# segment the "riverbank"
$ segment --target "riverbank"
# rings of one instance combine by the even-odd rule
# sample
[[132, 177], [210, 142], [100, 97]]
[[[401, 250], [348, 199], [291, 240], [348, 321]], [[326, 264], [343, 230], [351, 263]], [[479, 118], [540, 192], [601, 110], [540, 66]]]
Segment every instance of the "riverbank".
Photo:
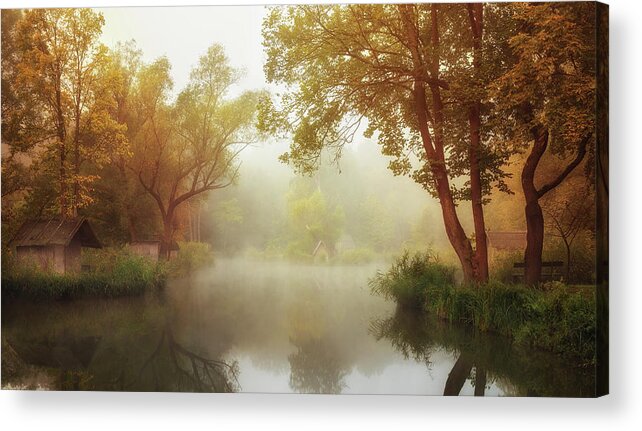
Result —
[[92, 297], [101, 298], [142, 295], [146, 292], [162, 288], [167, 278], [167, 272], [163, 266], [140, 257], [123, 255], [117, 258], [109, 270], [98, 270], [94, 271], [68, 274], [59, 274], [42, 271], [30, 266], [15, 266], [2, 273], [2, 301], [22, 300], [41, 301], [69, 300]]
[[578, 359], [580, 364], [588, 366], [595, 363], [596, 319], [594, 292], [580, 289], [572, 289], [559, 282], [548, 283], [537, 289], [494, 281], [478, 286], [459, 285], [455, 282], [453, 269], [440, 263], [433, 255], [419, 254], [412, 256], [405, 254], [396, 261], [388, 271], [379, 273], [369, 282], [373, 293], [395, 301], [402, 307], [417, 308], [450, 322], [457, 322], [470, 325], [484, 332], [488, 331], [508, 337], [515, 343], [545, 350]]
[[126, 248], [108, 248], [84, 254], [82, 263], [88, 270], [78, 273], [60, 274], [42, 270], [37, 265], [16, 261], [7, 255], [3, 259], [2, 282], [2, 301], [20, 300], [42, 301], [71, 300], [85, 298], [110, 298], [142, 295], [146, 293], [163, 289], [168, 279], [184, 277], [196, 270], [212, 263], [213, 255], [206, 244], [198, 243], [180, 243], [181, 247], [177, 256], [170, 261], [156, 261], [134, 254]]

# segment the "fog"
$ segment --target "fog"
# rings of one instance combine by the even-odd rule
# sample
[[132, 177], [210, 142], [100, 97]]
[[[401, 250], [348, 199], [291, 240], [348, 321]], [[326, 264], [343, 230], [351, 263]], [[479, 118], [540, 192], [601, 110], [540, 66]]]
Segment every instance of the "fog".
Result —
[[[447, 254], [449, 250], [438, 202], [409, 177], [394, 176], [387, 166], [389, 159], [381, 154], [377, 142], [359, 137], [354, 144], [346, 146], [338, 163], [323, 162], [317, 172], [310, 175], [299, 175], [277, 158], [287, 150], [286, 142], [271, 142], [256, 144], [241, 153], [239, 177], [236, 184], [210, 194], [201, 211], [201, 240], [211, 243], [217, 253], [228, 256], [267, 256], [277, 258], [311, 258], [315, 247], [322, 240], [329, 249], [330, 259], [358, 251], [368, 255], [368, 260], [396, 255], [406, 249], [419, 250], [430, 248]], [[322, 202], [313, 201], [316, 195]]]

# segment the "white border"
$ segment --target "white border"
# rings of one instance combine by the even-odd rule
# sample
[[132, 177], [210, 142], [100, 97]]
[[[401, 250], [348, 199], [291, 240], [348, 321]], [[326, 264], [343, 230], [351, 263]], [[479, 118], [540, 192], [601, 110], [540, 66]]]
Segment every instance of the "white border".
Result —
[[[642, 373], [640, 369], [642, 331], [642, 284], [640, 272], [642, 265], [642, 240], [640, 233], [642, 138], [639, 130], [642, 123], [640, 74], [642, 69], [640, 56], [642, 1], [610, 0], [611, 60], [610, 172], [611, 208], [611, 395], [597, 400], [557, 399], [495, 399], [398, 396], [347, 396], [220, 394], [104, 393], [50, 393], [1, 391], [0, 396], [0, 423], [3, 429], [78, 429], [113, 430], [118, 429], [159, 430], [232, 428], [283, 429], [383, 429], [388, 430], [441, 429], [496, 430], [500, 429], [533, 430], [577, 429], [581, 430], [642, 429]], [[177, 5], [231, 4], [231, 1], [139, 0], [84, 0], [80, 1], [4, 0], [1, 7]], [[239, 0], [234, 4], [271, 4], [263, 0]]]

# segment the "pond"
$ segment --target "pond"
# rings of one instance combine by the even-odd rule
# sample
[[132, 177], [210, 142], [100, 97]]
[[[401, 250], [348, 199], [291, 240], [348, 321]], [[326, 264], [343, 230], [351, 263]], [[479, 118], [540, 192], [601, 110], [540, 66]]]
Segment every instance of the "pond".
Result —
[[3, 387], [77, 390], [242, 392], [526, 396], [594, 396], [594, 370], [548, 353], [514, 346], [510, 340], [445, 323], [413, 311], [399, 309], [392, 303], [371, 295], [367, 281], [384, 264], [360, 266], [312, 266], [219, 259], [214, 267], [195, 273], [188, 279], [171, 281], [163, 292], [143, 297], [32, 304], [16, 303], [2, 306]]

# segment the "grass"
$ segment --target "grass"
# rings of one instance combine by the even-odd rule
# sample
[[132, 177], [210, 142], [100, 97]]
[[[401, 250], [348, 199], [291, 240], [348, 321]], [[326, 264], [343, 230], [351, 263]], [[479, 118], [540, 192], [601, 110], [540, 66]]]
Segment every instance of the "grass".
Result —
[[388, 299], [393, 299], [403, 306], [415, 308], [420, 308], [424, 305], [428, 292], [438, 287], [454, 286], [454, 269], [438, 262], [437, 257], [428, 252], [411, 255], [406, 252], [394, 262], [387, 272], [377, 272], [376, 276], [369, 283], [373, 292]]
[[2, 275], [2, 300], [24, 299], [36, 301], [75, 299], [89, 297], [114, 297], [140, 295], [148, 291], [161, 288], [164, 284], [166, 277], [166, 273], [162, 266], [142, 257], [133, 255], [121, 250], [110, 250], [93, 256], [89, 260], [95, 259], [96, 264], [92, 266], [92, 270], [88, 272], [61, 274], [43, 271], [33, 265], [4, 260]]
[[596, 306], [594, 295], [588, 295], [585, 289], [570, 289], [562, 283], [549, 283], [538, 289], [494, 281], [478, 286], [456, 285], [452, 276], [453, 270], [441, 264], [430, 254], [419, 254], [412, 256], [404, 253], [387, 272], [377, 274], [369, 283], [374, 293], [395, 301], [402, 306], [422, 309], [448, 321], [471, 325], [482, 331], [490, 331], [509, 337], [517, 343], [577, 357], [587, 364], [595, 362]]
[[139, 295], [163, 288], [168, 278], [183, 277], [212, 262], [213, 256], [207, 244], [185, 242], [180, 244], [180, 249], [177, 256], [168, 262], [155, 262], [145, 257], [135, 255], [126, 248], [108, 248], [97, 250], [85, 250], [82, 257], [82, 264], [90, 268], [87, 272], [60, 274], [41, 270], [37, 265], [13, 260], [9, 255], [3, 255], [2, 286], [2, 300], [24, 299], [33, 301], [64, 300], [94, 297], [108, 298]]
[[171, 277], [185, 277], [197, 270], [212, 264], [214, 259], [213, 254], [210, 249], [209, 244], [198, 242], [179, 242], [179, 250], [176, 257], [165, 263], [167, 274]]

